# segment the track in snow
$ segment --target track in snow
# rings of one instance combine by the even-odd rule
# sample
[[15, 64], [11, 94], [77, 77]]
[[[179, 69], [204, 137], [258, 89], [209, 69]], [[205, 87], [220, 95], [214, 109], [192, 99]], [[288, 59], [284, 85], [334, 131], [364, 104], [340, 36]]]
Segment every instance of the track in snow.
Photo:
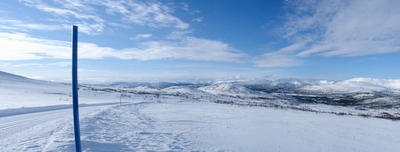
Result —
[[[150, 150], [157, 151], [172, 151], [191, 150], [190, 142], [179, 133], [175, 132], [167, 132], [159, 129], [158, 125], [158, 120], [141, 112], [141, 109], [152, 103], [143, 102], [141, 103], [134, 103], [121, 105], [82, 107], [80, 109], [80, 122], [82, 146], [82, 151], [132, 151], [141, 150], [146, 151]], [[4, 117], [0, 117], [0, 144], [1, 150], [10, 151], [75, 151], [72, 118], [72, 109], [63, 109], [61, 110], [55, 110], [16, 115]]]
[[[64, 141], [57, 139], [57, 135], [59, 137], [64, 134], [73, 135], [72, 113], [72, 109], [63, 109], [59, 110], [54, 110], [15, 115], [3, 117], [0, 117], [0, 146], [2, 151], [48, 151], [49, 146], [55, 143]], [[80, 113], [81, 117], [87, 115], [105, 108], [111, 106], [101, 105], [92, 105], [94, 106], [80, 107]], [[73, 143], [73, 138], [64, 140], [69, 143]]]

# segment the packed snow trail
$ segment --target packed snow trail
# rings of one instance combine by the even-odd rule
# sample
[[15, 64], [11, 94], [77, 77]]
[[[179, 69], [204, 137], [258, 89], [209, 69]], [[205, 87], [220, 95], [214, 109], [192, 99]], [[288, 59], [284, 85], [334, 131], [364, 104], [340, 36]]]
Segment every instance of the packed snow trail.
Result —
[[141, 102], [143, 103], [138, 103], [119, 106], [115, 106], [112, 108], [107, 109], [91, 117], [87, 117], [82, 120], [82, 138], [83, 150], [88, 151], [183, 151], [190, 151], [190, 142], [178, 133], [174, 132], [170, 132], [160, 129], [157, 125], [158, 120], [153, 117], [141, 112], [141, 109], [145, 109], [149, 103], [151, 105], [155, 103]]
[[[257, 107], [235, 106], [205, 102], [187, 102], [165, 101], [160, 103], [154, 102], [139, 102], [127, 104], [80, 108], [80, 115], [82, 150], [88, 152], [115, 151], [333, 151], [398, 151], [400, 147], [400, 122], [387, 120], [352, 116], [339, 116], [328, 114], [319, 114], [308, 112]], [[75, 151], [72, 118], [72, 109], [68, 109], [4, 117], [0, 118], [1, 126], [0, 146], [2, 151]]]
[[41, 124], [48, 123], [46, 122], [53, 120], [58, 119], [61, 117], [59, 116], [64, 116], [71, 113], [71, 111], [69, 108], [68, 110], [64, 109], [65, 110], [60, 110], [41, 112], [11, 116], [7, 117], [0, 117], [0, 137], [7, 137], [11, 135], [15, 134], [19, 132], [36, 126]]
[[[0, 143], [1, 151], [49, 151], [50, 146], [56, 143], [73, 143], [74, 138], [59, 138], [64, 134], [68, 134], [73, 136], [72, 109], [62, 109], [60, 110], [53, 110], [38, 112], [2, 117], [0, 117]], [[96, 105], [94, 106], [80, 107], [80, 115], [84, 116], [90, 113], [94, 113], [103, 109], [111, 106], [101, 105]]]

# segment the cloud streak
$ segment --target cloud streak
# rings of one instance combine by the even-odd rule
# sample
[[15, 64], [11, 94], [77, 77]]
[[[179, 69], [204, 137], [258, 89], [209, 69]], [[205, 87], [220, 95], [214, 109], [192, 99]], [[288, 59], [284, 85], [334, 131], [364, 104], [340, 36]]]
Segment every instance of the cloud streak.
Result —
[[[100, 0], [99, 1], [87, 0], [72, 1], [66, 0], [45, 1], [39, 0], [21, 0], [20, 2], [29, 7], [54, 16], [45, 20], [53, 25], [42, 26], [28, 23], [27, 25], [20, 24], [22, 21], [13, 21], [13, 25], [17, 25], [22, 28], [43, 30], [56, 29], [67, 29], [66, 25], [70, 25], [74, 24], [80, 26], [80, 32], [91, 35], [99, 34], [103, 32], [107, 25], [127, 28], [131, 27], [133, 22], [136, 25], [153, 27], [154, 28], [168, 28], [185, 29], [189, 28], [189, 24], [184, 22], [171, 14], [174, 12], [173, 8], [156, 1], [149, 1], [145, 2], [125, 0], [118, 1]], [[13, 26], [0, 26], [0, 28], [4, 29], [8, 27], [10, 28]], [[43, 28], [48, 26], [52, 28]]]
[[154, 34], [137, 34], [129, 39], [134, 40], [142, 40], [134, 47], [130, 47], [122, 49], [117, 49], [110, 47], [103, 47], [98, 44], [81, 42], [79, 44], [79, 57], [82, 59], [96, 59], [113, 58], [124, 59], [147, 60], [177, 59], [207, 61], [238, 62], [247, 62], [248, 56], [222, 42], [188, 36], [193, 31], [189, 29], [189, 24], [184, 22], [172, 15], [174, 12], [173, 6], [163, 4], [156, 1], [147, 1], [143, 2], [139, 1], [123, 0], [118, 1], [98, 0], [100, 1], [86, 0], [69, 1], [65, 0], [44, 1], [40, 0], [21, 0], [20, 2], [29, 7], [50, 15], [44, 19], [46, 24], [33, 24], [11, 19], [7, 20], [0, 20], [0, 28], [7, 29], [13, 29], [11, 33], [5, 32], [0, 32], [0, 42], [7, 45], [3, 45], [3, 50], [7, 50], [0, 58], [0, 60], [20, 60], [43, 59], [53, 58], [58, 59], [70, 59], [70, 42], [36, 38], [30, 35], [22, 33], [31, 29], [40, 30], [49, 30], [70, 29], [71, 24], [79, 25], [79, 31], [91, 35], [102, 33], [107, 26], [130, 28], [132, 24], [157, 28], [169, 28], [173, 30], [167, 35], [164, 36], [165, 40], [150, 41]]
[[130, 39], [133, 40], [146, 39], [152, 37], [152, 34], [138, 34], [134, 37]]
[[32, 67], [30, 66], [37, 67], [67, 67], [72, 65], [72, 63], [70, 62], [55, 62], [51, 63], [32, 63], [18, 64], [4, 63], [0, 63], [0, 66], [7, 67]]
[[[127, 48], [118, 50], [110, 47], [101, 47], [93, 43], [79, 42], [79, 58], [84, 59], [100, 59], [107, 58], [130, 59], [143, 60], [180, 59], [210, 61], [239, 62], [245, 62], [248, 56], [222, 42], [192, 37], [187, 37], [179, 41], [148, 41], [140, 43], [140, 47], [134, 48]], [[20, 33], [0, 33], [0, 41], [2, 45], [3, 54], [0, 58], [0, 60], [26, 60], [51, 58], [60, 59], [71, 59], [71, 53], [70, 42], [34, 38], [28, 35]]]
[[290, 42], [291, 44], [274, 52], [269, 52], [254, 58], [254, 62], [257, 66], [264, 67], [288, 67], [304, 65], [305, 61], [302, 58], [313, 56], [324, 56], [328, 57], [335, 56], [349, 57], [390, 53], [400, 51], [400, 35], [396, 34], [400, 32], [400, 9], [396, 6], [400, 6], [400, 1], [380, 0], [382, 1], [369, 1], [355, 0], [351, 1], [343, 0], [337, 0], [333, 1], [327, 0], [318, 1], [310, 0], [304, 1], [292, 1], [288, 2], [286, 7], [287, 13], [284, 18], [284, 22], [281, 27], [277, 28], [276, 31], [281, 38]]
[[[400, 2], [387, 0], [375, 1], [364, 1], [360, 0], [348, 1], [344, 0], [332, 1], [323, 0], [325, 1], [304, 1], [291, 3], [292, 13], [287, 15], [287, 21], [279, 31], [285, 39], [292, 40], [294, 44], [307, 43], [306, 47], [298, 50], [297, 56], [303, 57], [315, 55], [332, 56], [358, 56], [396, 52], [400, 51], [400, 35], [395, 33], [400, 33], [400, 9], [398, 9]], [[306, 39], [309, 41], [304, 41]]]
[[130, 1], [126, 0], [122, 1], [112, 1], [104, 0], [98, 2], [106, 8], [107, 13], [111, 15], [120, 15], [121, 19], [127, 22], [135, 23], [139, 25], [148, 26], [159, 28], [164, 27], [171, 27], [181, 29], [186, 29], [190, 25], [182, 21], [174, 16], [170, 14], [174, 12], [173, 9], [161, 3], [157, 2], [146, 2]]
[[21, 0], [20, 2], [26, 5], [26, 6], [34, 8], [38, 10], [49, 14], [54, 17], [46, 20], [55, 26], [59, 26], [60, 28], [67, 29], [65, 25], [70, 25], [74, 24], [80, 26], [81, 32], [92, 35], [100, 33], [104, 30], [105, 25], [105, 20], [96, 14], [96, 9], [87, 3], [80, 1], [72, 1], [74, 2], [63, 0], [59, 0], [51, 2], [50, 1], [32, 0]]
[[[26, 23], [22, 21], [16, 20], [12, 20], [0, 19], [0, 29], [13, 30], [21, 30], [19, 29], [26, 30], [30, 29], [37, 30], [57, 30], [64, 29], [64, 28], [59, 26], [53, 25], [42, 24], [32, 23]], [[4, 26], [4, 25], [8, 25], [9, 26]]]
[[197, 17], [199, 18], [192, 19], [192, 21], [197, 22], [202, 22], [204, 18], [202, 17]]

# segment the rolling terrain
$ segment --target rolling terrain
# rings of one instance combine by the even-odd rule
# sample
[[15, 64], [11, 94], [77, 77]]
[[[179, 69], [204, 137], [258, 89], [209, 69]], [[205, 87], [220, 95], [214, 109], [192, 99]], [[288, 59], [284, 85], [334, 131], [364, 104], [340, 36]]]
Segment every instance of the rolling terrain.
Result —
[[[364, 78], [356, 78], [342, 81], [290, 79], [270, 80], [256, 80], [202, 83], [141, 83], [123, 82], [111, 84], [92, 85], [84, 84], [80, 85], [79, 92], [81, 135], [83, 151], [398, 151], [399, 147], [400, 126], [399, 117], [399, 80], [383, 80]], [[71, 101], [71, 84], [35, 80], [3, 72], [0, 72], [0, 146], [3, 151], [74, 151], [74, 142]]]

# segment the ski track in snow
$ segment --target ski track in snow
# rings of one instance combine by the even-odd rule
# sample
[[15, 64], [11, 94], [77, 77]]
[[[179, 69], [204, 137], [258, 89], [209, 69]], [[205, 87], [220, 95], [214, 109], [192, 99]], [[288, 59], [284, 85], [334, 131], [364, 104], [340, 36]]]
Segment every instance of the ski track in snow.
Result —
[[155, 118], [141, 113], [140, 109], [145, 107], [147, 103], [130, 104], [121, 106], [114, 106], [114, 107], [101, 112], [91, 117], [86, 118], [82, 120], [82, 128], [85, 132], [82, 135], [83, 146], [86, 146], [90, 148], [84, 148], [84, 151], [162, 151], [174, 151], [189, 150], [184, 146], [189, 142], [180, 135], [170, 132], [166, 132], [158, 129]]
[[[74, 145], [74, 139], [72, 119], [72, 109], [64, 109], [62, 110], [55, 110], [40, 112], [25, 114], [11, 116], [5, 117], [0, 117], [0, 138], [0, 143], [1, 151], [60, 151], [53, 148], [56, 147], [60, 144], [67, 144]], [[102, 109], [105, 106], [94, 106], [92, 107], [86, 107], [80, 108], [80, 113], [81, 117], [85, 117], [85, 115]], [[70, 151], [74, 151], [74, 149]]]

